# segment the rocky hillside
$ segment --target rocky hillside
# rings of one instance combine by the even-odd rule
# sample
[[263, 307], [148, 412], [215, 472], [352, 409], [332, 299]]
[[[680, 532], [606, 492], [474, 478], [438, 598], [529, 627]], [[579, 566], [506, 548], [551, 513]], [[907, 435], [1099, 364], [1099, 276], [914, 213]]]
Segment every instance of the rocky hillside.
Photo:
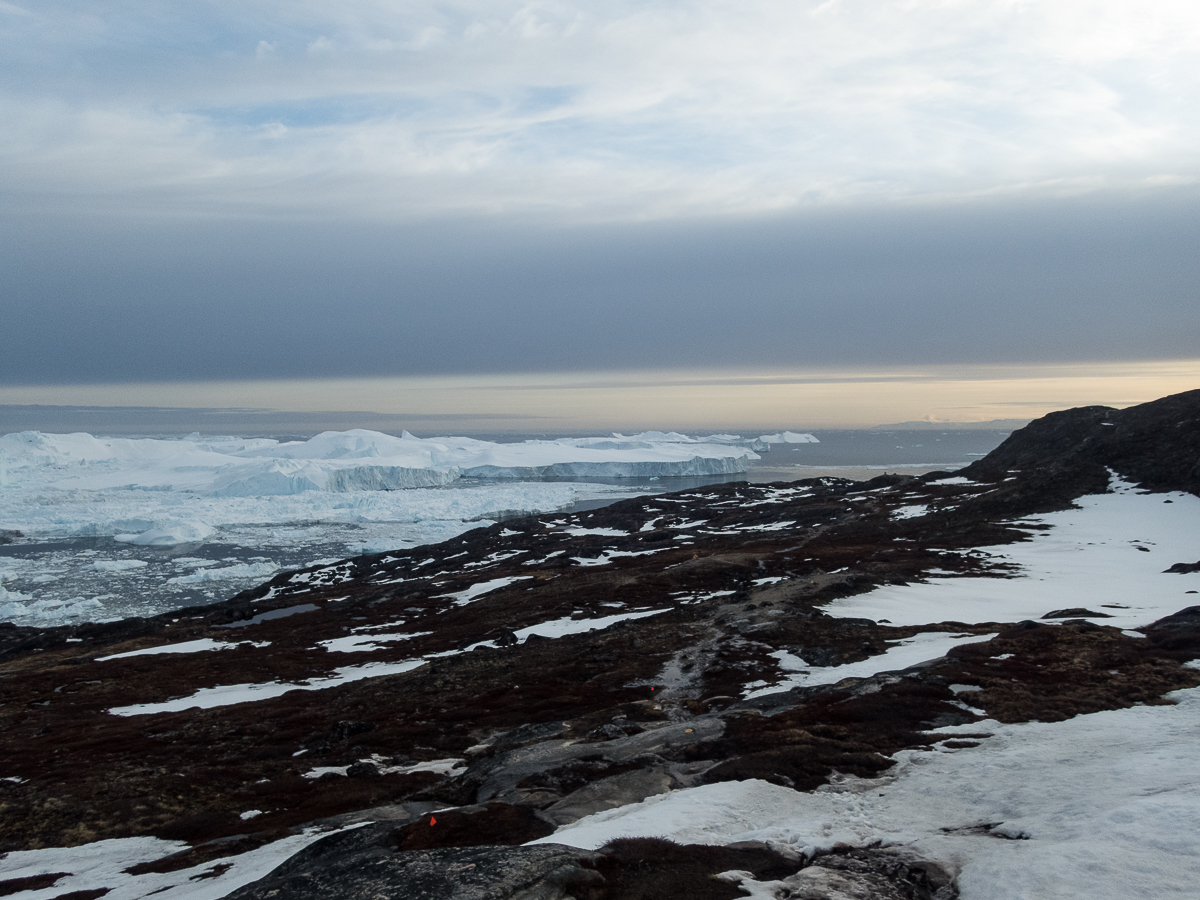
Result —
[[[1180, 602], [1135, 629], [1104, 624], [1137, 604], [1050, 605], [1020, 620], [959, 609], [936, 619], [838, 613], [839, 605], [929, 584], [1017, 583], [1021, 570], [1002, 551], [1028, 544], [1051, 525], [1030, 519], [1108, 490], [1114, 473], [1153, 491], [1200, 493], [1200, 390], [1124, 410], [1093, 407], [1052, 414], [1029, 425], [963, 473], [759, 485], [732, 483], [621, 502], [597, 511], [511, 520], [446, 542], [290, 572], [226, 602], [153, 619], [43, 630], [0, 627], [0, 845], [15, 860], [23, 851], [152, 836], [170, 850], [88, 880], [71, 869], [8, 877], [0, 860], [0, 892], [13, 896], [187, 895], [199, 883], [214, 897], [707, 898], [743, 896], [949, 898], [958, 891], [958, 864], [914, 850], [863, 843], [793, 846], [775, 841], [672, 843], [646, 835], [589, 849], [554, 842], [587, 818], [676, 792], [726, 784], [763, 784], [794, 792], [828, 792], [847, 781], [885, 778], [905, 753], [963, 753], [987, 747], [995, 723], [1060, 722], [1085, 713], [1167, 703], [1164, 693], [1200, 684], [1200, 610], [1186, 608], [1193, 558], [1157, 559], [1158, 545], [1131, 547], [1137, 563], [1151, 558]], [[257, 872], [246, 861], [285, 846], [277, 869]]]

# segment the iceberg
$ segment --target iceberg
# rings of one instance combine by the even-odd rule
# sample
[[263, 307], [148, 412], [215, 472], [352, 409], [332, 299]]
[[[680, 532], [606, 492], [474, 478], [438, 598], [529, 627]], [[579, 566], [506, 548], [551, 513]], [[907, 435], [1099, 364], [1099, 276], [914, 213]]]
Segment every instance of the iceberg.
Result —
[[[219, 598], [256, 584], [280, 567], [299, 565], [298, 554], [329, 559], [441, 541], [498, 518], [560, 510], [580, 501], [622, 497], [664, 489], [622, 479], [738, 474], [757, 457], [748, 445], [661, 432], [501, 443], [462, 437], [425, 438], [355, 429], [295, 440], [190, 435], [180, 438], [111, 438], [85, 434], [14, 433], [0, 436], [0, 529], [20, 532], [30, 549], [6, 567], [0, 591], [0, 621], [74, 621], [146, 614]], [[221, 565], [205, 571], [178, 570], [169, 560], [183, 545]], [[113, 538], [58, 546], [46, 554], [37, 549], [38, 542], [56, 538]], [[83, 605], [80, 596], [100, 596], [105, 602]], [[107, 593], [118, 578], [120, 595]], [[133, 558], [145, 548], [144, 566]]]
[[818, 439], [813, 435], [808, 433], [794, 433], [789, 431], [786, 431], [775, 434], [767, 435], [762, 435], [757, 439], [765, 444], [798, 443], [820, 443]]
[[53, 482], [56, 489], [85, 491], [150, 490], [188, 493], [221, 498], [285, 496], [315, 491], [336, 493], [403, 490], [444, 486], [461, 478], [636, 477], [709, 475], [743, 473], [757, 456], [751, 448], [730, 442], [728, 434], [708, 442], [674, 432], [647, 432], [637, 435], [498, 443], [462, 437], [422, 439], [405, 432], [399, 437], [362, 429], [323, 433], [304, 441], [189, 436], [179, 440], [102, 438], [82, 433], [63, 435], [28, 432], [0, 436], [0, 455], [6, 460], [10, 480], [19, 485], [35, 478]]
[[120, 534], [113, 536], [116, 541], [137, 545], [166, 547], [192, 543], [200, 543], [213, 534], [214, 529], [203, 522], [182, 520], [167, 520], [139, 534]]

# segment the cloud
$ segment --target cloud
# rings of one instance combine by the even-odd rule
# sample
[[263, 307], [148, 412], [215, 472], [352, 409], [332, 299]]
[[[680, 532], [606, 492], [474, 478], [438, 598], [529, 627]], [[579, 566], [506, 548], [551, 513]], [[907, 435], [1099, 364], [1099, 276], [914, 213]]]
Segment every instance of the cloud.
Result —
[[900, 210], [880, 208], [705, 223], [649, 222], [580, 226], [460, 219], [397, 225], [300, 218], [288, 222], [163, 216], [141, 220], [99, 209], [94, 215], [11, 218], [0, 224], [0, 295], [6, 298], [0, 384], [398, 375], [751, 366], [772, 368], [1161, 359], [1190, 357], [1200, 345], [1200, 259], [1192, 250], [1200, 214], [1200, 190], [1143, 198], [1095, 198]]
[[1185, 1], [1135, 8], [1121, 0], [1064, 0], [1051, 4], [998, 0], [845, 0], [839, 3], [712, 0], [696, 3], [463, 2], [359, 3], [219, 3], [171, 8], [118, 7], [96, 14], [84, 3], [47, 3], [37, 16], [0, 16], [4, 133], [0, 140], [0, 191], [25, 202], [240, 216], [306, 213], [390, 221], [451, 215], [528, 215], [573, 220], [622, 220], [755, 215], [783, 210], [882, 202], [955, 202], [993, 195], [1060, 195], [1195, 181], [1200, 122], [1191, 112], [1200, 104], [1200, 9]]

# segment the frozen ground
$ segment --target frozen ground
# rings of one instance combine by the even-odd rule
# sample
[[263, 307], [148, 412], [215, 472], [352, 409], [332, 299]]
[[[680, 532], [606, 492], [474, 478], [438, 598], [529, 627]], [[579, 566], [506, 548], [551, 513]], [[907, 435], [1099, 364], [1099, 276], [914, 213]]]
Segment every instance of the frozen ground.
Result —
[[0, 621], [45, 624], [147, 615], [221, 599], [266, 580], [279, 569], [440, 541], [511, 514], [546, 512], [690, 485], [697, 480], [729, 477], [744, 471], [762, 442], [722, 434], [709, 442], [674, 433], [498, 443], [464, 438], [424, 439], [359, 430], [323, 433], [305, 441], [190, 436], [182, 439], [97, 438], [86, 434], [55, 435], [27, 432], [0, 436], [0, 527], [13, 542], [0, 544]]

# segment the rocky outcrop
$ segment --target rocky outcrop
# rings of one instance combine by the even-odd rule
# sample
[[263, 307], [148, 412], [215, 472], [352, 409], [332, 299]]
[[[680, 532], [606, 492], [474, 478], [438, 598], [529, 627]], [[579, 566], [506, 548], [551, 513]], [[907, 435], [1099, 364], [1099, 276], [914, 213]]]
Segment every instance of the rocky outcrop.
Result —
[[553, 844], [525, 847], [484, 847], [398, 851], [388, 826], [373, 826], [323, 839], [295, 856], [264, 879], [230, 894], [230, 900], [369, 900], [394, 897], [415, 900], [729, 900], [744, 896], [743, 885], [805, 900], [947, 900], [955, 896], [952, 876], [936, 864], [894, 852], [860, 849], [821, 854], [811, 860], [761, 844], [747, 843], [724, 847], [679, 845], [652, 839], [618, 840], [595, 853]]
[[[684, 788], [759, 779], [800, 792], [889, 772], [897, 752], [930, 747], [933, 727], [965, 726], [949, 750], [986, 740], [969, 729], [985, 715], [1000, 722], [1059, 721], [1084, 713], [1162, 702], [1165, 692], [1200, 684], [1200, 607], [1190, 607], [1134, 633], [1104, 625], [1103, 607], [1047, 602], [1044, 622], [934, 622], [913, 626], [827, 615], [822, 606], [840, 598], [937, 574], [1004, 577], [1012, 571], [976, 549], [1028, 539], [1011, 517], [1069, 506], [1079, 495], [1106, 490], [1111, 470], [1154, 488], [1196, 491], [1198, 391], [1128, 410], [1075, 409], [1034, 422], [958, 478], [885, 476], [864, 484], [831, 478], [776, 485], [730, 483], [623, 501], [599, 510], [510, 520], [439, 544], [288, 571], [222, 604], [109, 625], [0, 629], [0, 852], [142, 835], [186, 841], [190, 849], [144, 866], [161, 873], [231, 857], [318, 823], [363, 826], [316, 842], [234, 897], [339, 900], [380, 897], [583, 898], [791, 896], [943, 899], [954, 896], [953, 876], [932, 863], [865, 846], [804, 855], [765, 845], [698, 848], [648, 840], [619, 841], [592, 853], [551, 844], [524, 846], [582, 818]], [[783, 681], [785, 655], [826, 668], [868, 660], [922, 631], [980, 638], [911, 669], [746, 694]], [[221, 652], [147, 653], [187, 642], [218, 643]], [[1170, 579], [1195, 577], [1184, 563]]]
[[1200, 389], [1120, 410], [1102, 406], [1078, 408], [1049, 414], [1014, 433], [986, 457], [961, 471], [965, 477], [994, 481], [1005, 478], [1014, 471], [1044, 470], [1071, 484], [1100, 484], [1108, 468], [1151, 490], [1178, 490], [1200, 495]]

